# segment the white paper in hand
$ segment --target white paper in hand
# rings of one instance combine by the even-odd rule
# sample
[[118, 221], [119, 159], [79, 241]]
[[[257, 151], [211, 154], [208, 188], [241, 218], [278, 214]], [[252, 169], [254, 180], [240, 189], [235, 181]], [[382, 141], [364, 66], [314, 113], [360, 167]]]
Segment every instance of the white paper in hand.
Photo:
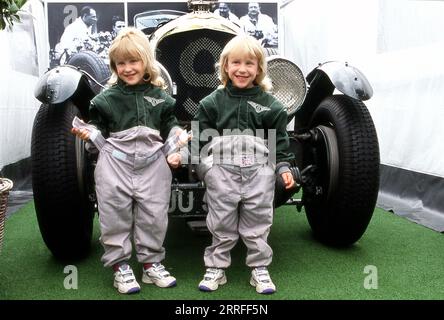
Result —
[[106, 141], [105, 139], [99, 130], [94, 126], [86, 123], [81, 120], [76, 116], [75, 116], [72, 122], [72, 126], [75, 128], [80, 129], [85, 129], [89, 132], [90, 136], [89, 138], [94, 145], [100, 150], [102, 148]]
[[188, 132], [184, 130], [178, 135], [174, 135], [167, 139], [167, 140], [162, 148], [163, 153], [167, 156], [168, 155], [176, 152], [181, 148], [185, 146], [192, 137], [192, 131]]

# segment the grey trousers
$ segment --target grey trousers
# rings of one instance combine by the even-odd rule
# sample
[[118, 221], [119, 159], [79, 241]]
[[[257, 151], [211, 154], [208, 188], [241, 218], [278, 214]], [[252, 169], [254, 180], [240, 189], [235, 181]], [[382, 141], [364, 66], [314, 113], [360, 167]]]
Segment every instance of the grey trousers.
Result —
[[214, 165], [206, 174], [204, 180], [207, 186], [206, 197], [208, 207], [207, 226], [212, 235], [212, 244], [205, 249], [204, 262], [206, 267], [227, 268], [231, 263], [230, 251], [236, 244], [240, 235], [247, 249], [246, 265], [250, 267], [268, 266], [271, 262], [273, 252], [267, 241], [273, 218], [273, 206], [275, 179], [275, 174], [272, 168], [265, 164], [252, 167], [245, 167]]
[[132, 252], [132, 241], [134, 242], [137, 259], [140, 263], [150, 263], [163, 261], [165, 257], [165, 250], [163, 246], [168, 223], [168, 208], [170, 200], [172, 174], [164, 156], [160, 157], [148, 165], [142, 168], [135, 167], [114, 157], [111, 153], [102, 151], [101, 150], [95, 171], [96, 190], [98, 202], [99, 216], [101, 235], [100, 239], [105, 251], [101, 259], [105, 267], [111, 266], [116, 263], [130, 259]]

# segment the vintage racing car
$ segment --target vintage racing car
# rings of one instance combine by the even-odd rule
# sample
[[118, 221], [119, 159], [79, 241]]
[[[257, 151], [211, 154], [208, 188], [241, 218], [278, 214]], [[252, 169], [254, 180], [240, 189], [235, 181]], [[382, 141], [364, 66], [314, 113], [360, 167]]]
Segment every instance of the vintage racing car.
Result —
[[[374, 212], [379, 186], [379, 149], [376, 131], [370, 113], [363, 102], [372, 96], [372, 89], [366, 77], [356, 68], [346, 63], [334, 61], [320, 64], [305, 76], [293, 62], [276, 55], [276, 49], [265, 48], [268, 59], [269, 74], [273, 83], [273, 93], [287, 108], [288, 120], [294, 130], [289, 130], [291, 151], [297, 156], [292, 166], [292, 172], [301, 185], [286, 191], [279, 176], [276, 181], [274, 206], [291, 205], [300, 211], [303, 207], [315, 237], [326, 244], [340, 246], [354, 244], [364, 233]], [[83, 257], [88, 254], [92, 240], [94, 216], [97, 210], [93, 175], [96, 158], [84, 150], [84, 142], [69, 132], [75, 115], [87, 121], [89, 117], [89, 101], [102, 89], [108, 70], [94, 68], [93, 60], [83, 60], [81, 64], [72, 66], [66, 65], [53, 68], [40, 78], [34, 93], [42, 104], [34, 120], [31, 151], [34, 200], [40, 230], [45, 243], [55, 257], [69, 259]], [[215, 65], [224, 46], [231, 38], [242, 31], [239, 26], [209, 11], [213, 1], [190, 1], [191, 12], [176, 17], [160, 25], [147, 35], [168, 86], [167, 90], [176, 100], [176, 115], [182, 125], [189, 128], [190, 122], [197, 110], [199, 101], [215, 89], [219, 84]], [[206, 185], [198, 179], [193, 163], [173, 171], [172, 196], [169, 213], [173, 217], [181, 217], [189, 221], [204, 221], [206, 213], [203, 197]]]

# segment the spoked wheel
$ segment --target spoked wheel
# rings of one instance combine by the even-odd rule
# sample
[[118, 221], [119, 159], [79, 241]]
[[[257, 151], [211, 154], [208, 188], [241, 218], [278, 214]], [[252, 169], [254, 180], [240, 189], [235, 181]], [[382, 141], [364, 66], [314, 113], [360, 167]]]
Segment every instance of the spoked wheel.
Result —
[[94, 211], [94, 201], [90, 198], [93, 193], [92, 173], [82, 141], [74, 136], [70, 131], [72, 119], [76, 116], [80, 116], [79, 109], [69, 100], [59, 104], [43, 104], [40, 108], [34, 121], [32, 136], [31, 154], [32, 168], [32, 179], [35, 207], [39, 226], [44, 242], [56, 258], [65, 259], [74, 259], [85, 257], [89, 252], [92, 235]]
[[369, 223], [375, 207], [379, 185], [379, 147], [375, 128], [370, 115], [366, 107], [362, 102], [343, 95], [330, 96], [323, 100], [314, 113], [311, 122], [315, 138], [310, 149], [309, 162], [314, 165], [314, 169], [303, 189], [303, 199], [308, 221], [316, 237], [326, 244], [343, 246], [352, 244], [361, 238]]

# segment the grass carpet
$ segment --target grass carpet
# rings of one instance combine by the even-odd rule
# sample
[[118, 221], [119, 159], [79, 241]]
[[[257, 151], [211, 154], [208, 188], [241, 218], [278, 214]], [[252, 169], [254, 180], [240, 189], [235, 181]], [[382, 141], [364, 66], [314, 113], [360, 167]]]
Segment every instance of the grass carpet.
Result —
[[[88, 258], [74, 263], [61, 262], [54, 259], [44, 244], [39, 231], [33, 204], [31, 202], [6, 221], [3, 249], [0, 255], [0, 300], [31, 300], [35, 299], [52, 300], [92, 300], [176, 300], [253, 300], [257, 299], [278, 300], [353, 300], [444, 299], [444, 246], [443, 235], [388, 212], [376, 209], [366, 233], [355, 245], [344, 249], [331, 248], [323, 245], [313, 239], [305, 214], [297, 213], [293, 207], [282, 207], [277, 210], [269, 241], [274, 251], [274, 259], [269, 269], [278, 290], [275, 294], [265, 296], [257, 294], [249, 284], [249, 270], [245, 265], [245, 246], [240, 242], [232, 252], [232, 265], [227, 271], [228, 283], [215, 292], [205, 293], [198, 291], [197, 286], [204, 272], [203, 250], [211, 241], [210, 236], [193, 233], [182, 219], [171, 219], [165, 244], [167, 254], [164, 263], [178, 281], [177, 287], [165, 289], [143, 284], [141, 293], [133, 295], [119, 295], [112, 285], [113, 277], [111, 270], [104, 268], [100, 261], [102, 248], [98, 240], [99, 234], [97, 218], [95, 222], [92, 252]], [[78, 274], [78, 289], [65, 289], [64, 280], [69, 274], [63, 271], [69, 263], [76, 266]], [[367, 276], [377, 276], [377, 289], [366, 289], [365, 285]], [[141, 276], [141, 267], [134, 258], [131, 262], [137, 277]], [[376, 267], [371, 274], [363, 272], [368, 265]]]

